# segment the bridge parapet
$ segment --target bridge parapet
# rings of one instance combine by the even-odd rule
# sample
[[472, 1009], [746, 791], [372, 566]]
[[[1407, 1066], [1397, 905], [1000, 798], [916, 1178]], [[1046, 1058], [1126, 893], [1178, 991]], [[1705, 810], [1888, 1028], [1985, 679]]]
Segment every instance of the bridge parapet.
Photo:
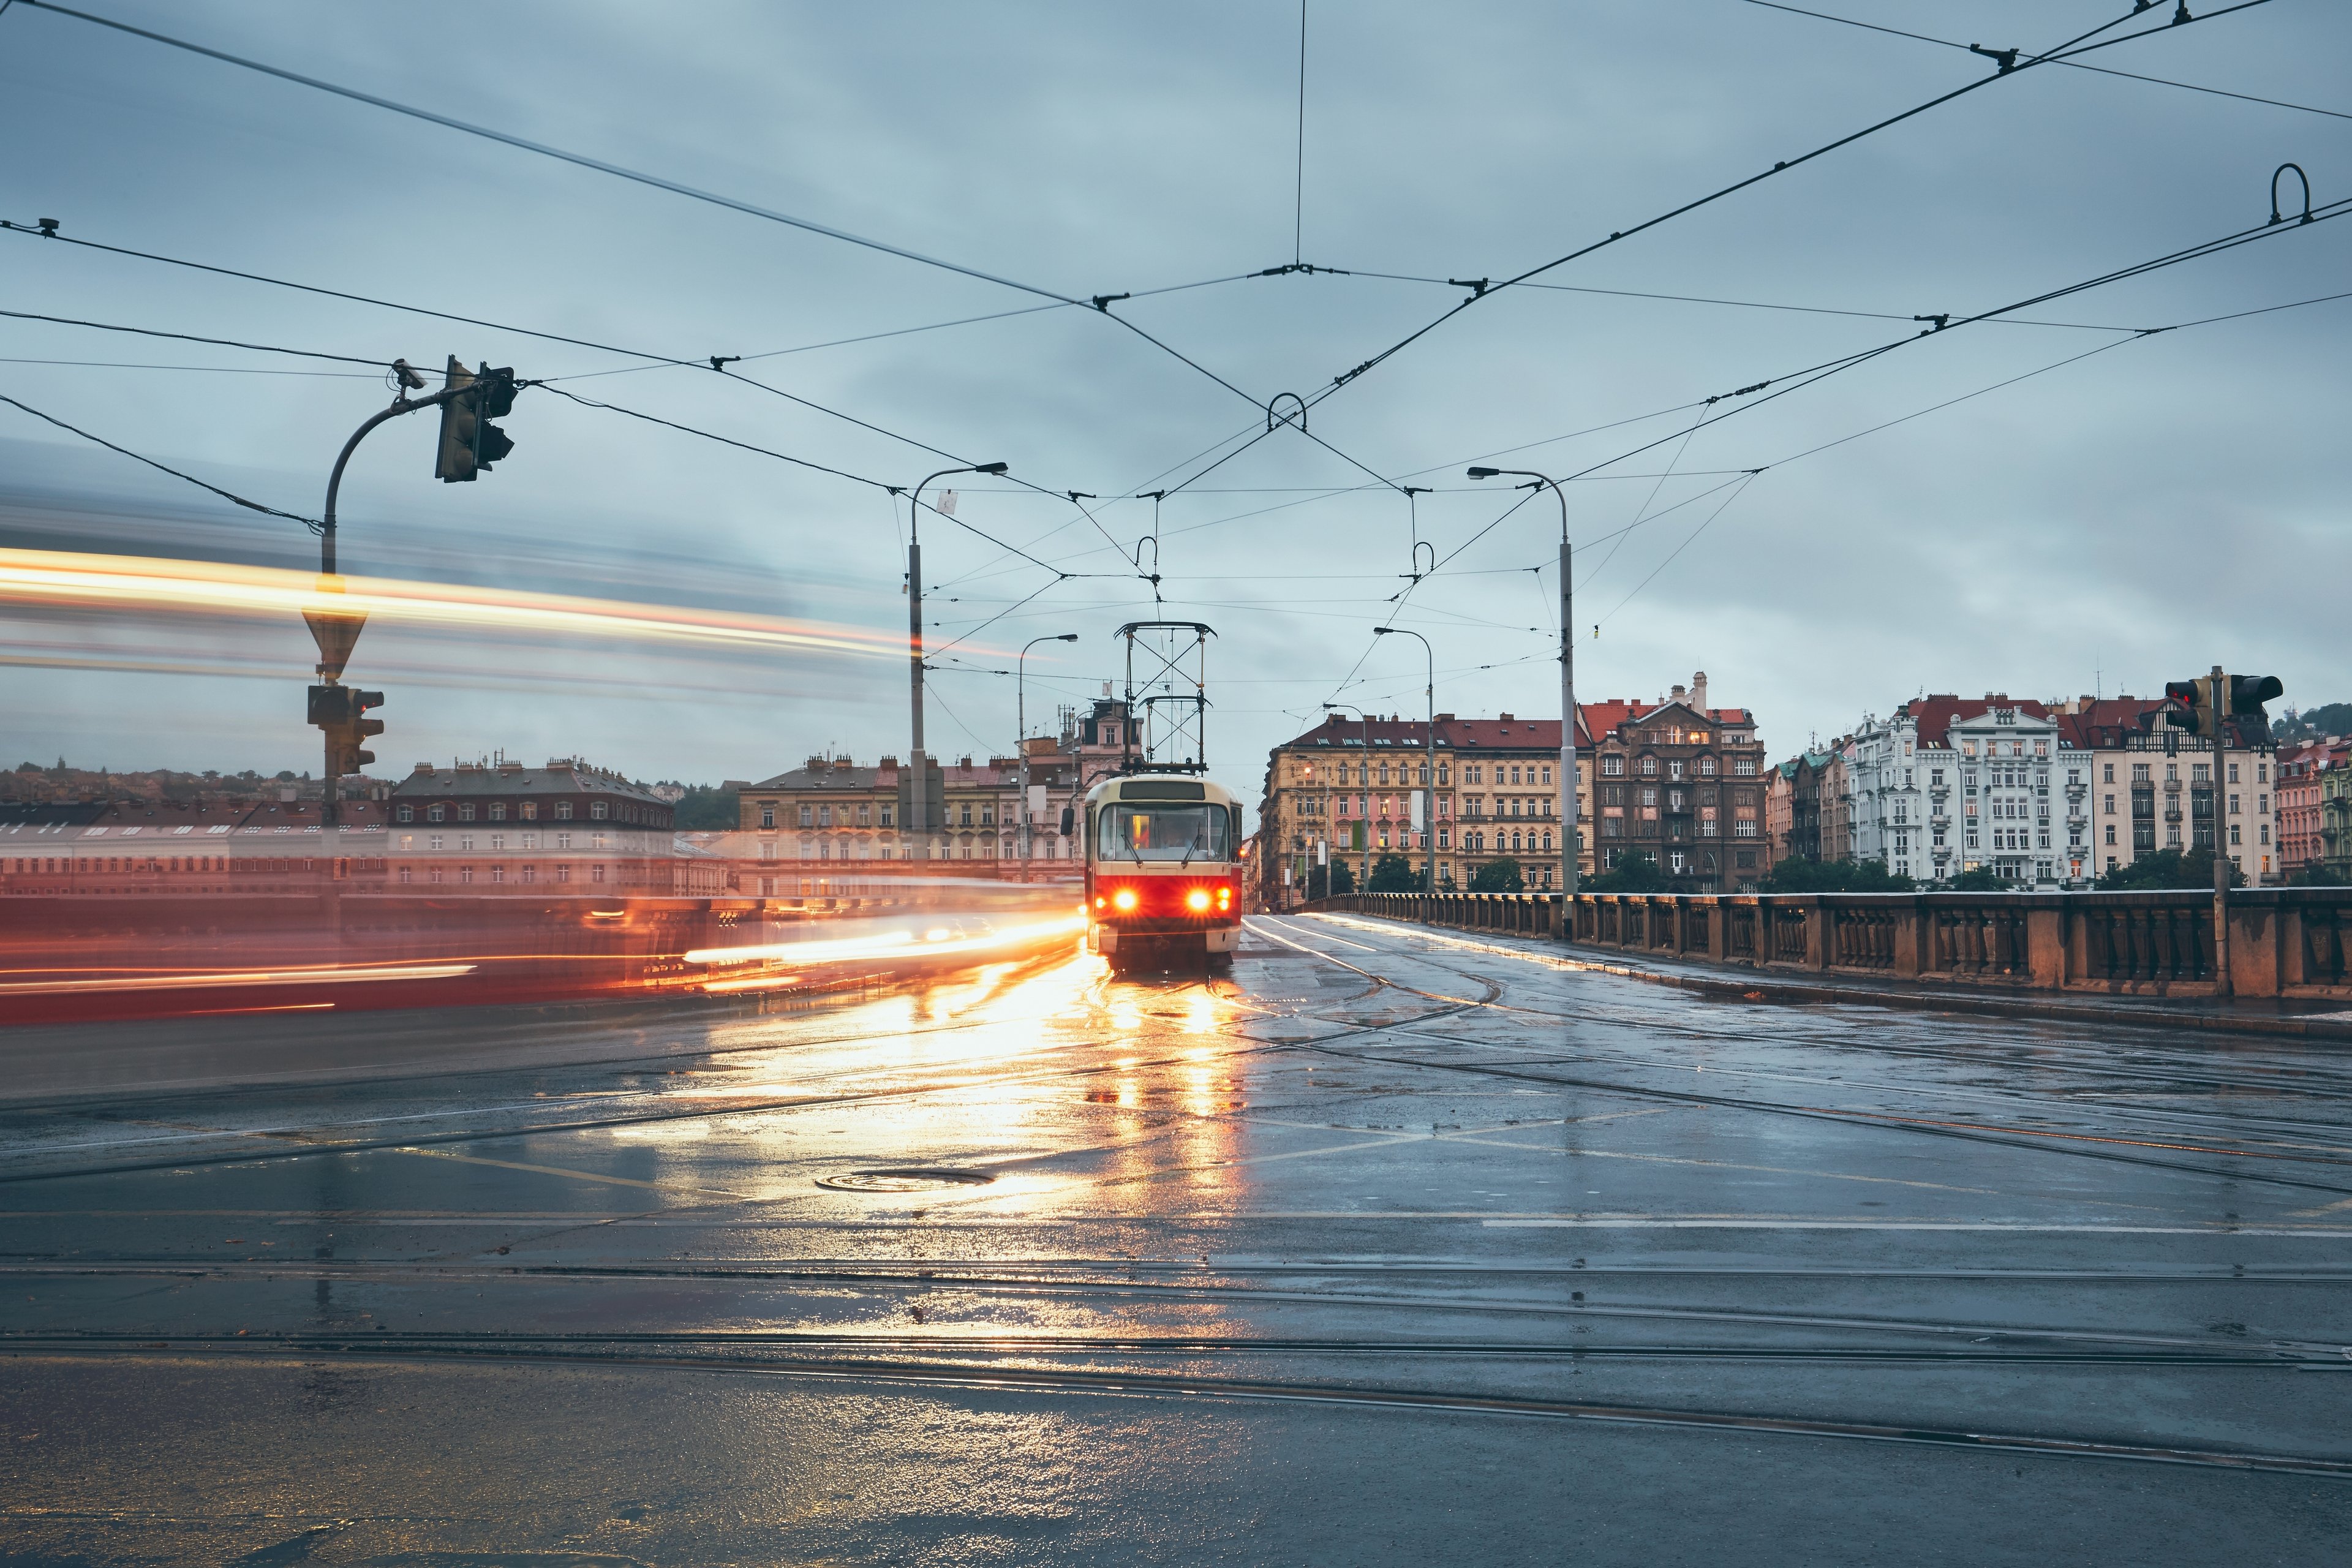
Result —
[[[2215, 993], [2213, 897], [2200, 889], [2042, 893], [1578, 894], [1566, 901], [1557, 893], [1352, 893], [1312, 901], [1307, 910], [1343, 910], [1457, 929], [1548, 937], [1572, 944], [1724, 965], [1865, 974], [1927, 984], [2145, 995], [2204, 995]], [[2228, 901], [2230, 976], [2237, 996], [2352, 998], [2352, 889], [2271, 889], [2233, 891]]]

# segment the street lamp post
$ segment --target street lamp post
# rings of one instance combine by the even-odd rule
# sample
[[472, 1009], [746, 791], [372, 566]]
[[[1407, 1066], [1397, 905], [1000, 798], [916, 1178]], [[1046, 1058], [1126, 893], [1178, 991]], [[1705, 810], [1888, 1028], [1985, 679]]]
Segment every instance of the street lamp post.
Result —
[[1560, 930], [1563, 935], [1571, 929], [1572, 911], [1568, 901], [1577, 891], [1580, 845], [1578, 815], [1575, 726], [1577, 720], [1573, 683], [1573, 659], [1571, 555], [1565, 498], [1558, 481], [1533, 470], [1503, 470], [1487, 467], [1470, 467], [1466, 476], [1476, 480], [1509, 474], [1534, 481], [1521, 488], [1533, 489], [1549, 487], [1559, 504], [1561, 528], [1559, 563], [1560, 605], [1559, 616], [1560, 700], [1562, 721], [1559, 784], [1563, 900]]
[[1010, 465], [998, 462], [951, 468], [935, 472], [918, 484], [910, 494], [908, 591], [909, 598], [912, 733], [910, 763], [912, 779], [908, 822], [901, 830], [916, 835], [916, 851], [909, 858], [929, 860], [930, 842], [926, 799], [927, 776], [924, 763], [924, 668], [919, 524], [922, 490], [938, 479], [961, 473], [1002, 475]]
[[1433, 653], [1426, 637], [1409, 629], [1392, 626], [1375, 626], [1375, 635], [1407, 635], [1423, 642], [1427, 669], [1426, 697], [1428, 712], [1423, 784], [1424, 893], [1434, 896], [1434, 881], [1436, 751], [1434, 739]]
[[1036, 637], [1024, 644], [1016, 661], [1016, 723], [1020, 758], [1020, 786], [1018, 846], [1019, 864], [1018, 879], [1024, 883], [1028, 880], [1031, 852], [1031, 816], [1028, 753], [1026, 748], [1025, 709], [1025, 657], [1029, 648], [1043, 641], [1076, 642], [1078, 634], [1057, 634]]
[[[1356, 704], [1325, 702], [1321, 706], [1328, 710], [1351, 709], [1357, 712], [1362, 728], [1364, 754], [1359, 767], [1363, 769], [1362, 778], [1368, 785], [1370, 746], [1370, 715]], [[1366, 841], [1363, 851], [1361, 879], [1364, 890], [1368, 890], [1370, 875], [1371, 847], [1368, 819], [1364, 819]], [[1343, 752], [1341, 784], [1345, 784]]]

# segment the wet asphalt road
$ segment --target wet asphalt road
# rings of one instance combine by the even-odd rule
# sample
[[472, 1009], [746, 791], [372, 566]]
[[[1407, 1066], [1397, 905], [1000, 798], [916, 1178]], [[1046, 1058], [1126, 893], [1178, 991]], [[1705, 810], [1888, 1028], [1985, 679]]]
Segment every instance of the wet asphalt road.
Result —
[[[0, 1109], [0, 1563], [1886, 1563], [2340, 1562], [2352, 1514], [2352, 1060], [2321, 1047], [1846, 1008], [1725, 1005], [1579, 966], [1553, 949], [1336, 919], [1256, 920], [1232, 978], [1111, 982], [1096, 962], [1059, 955], [874, 1000], [763, 1017], [254, 1019], [0, 1036], [0, 1073], [47, 1101]], [[239, 1075], [315, 1064], [296, 1040], [324, 1037], [347, 1079], [226, 1089]]]

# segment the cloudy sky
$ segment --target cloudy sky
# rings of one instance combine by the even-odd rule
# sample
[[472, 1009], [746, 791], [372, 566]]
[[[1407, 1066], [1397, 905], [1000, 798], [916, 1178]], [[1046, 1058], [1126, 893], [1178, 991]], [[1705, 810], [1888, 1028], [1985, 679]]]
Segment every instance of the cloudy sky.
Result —
[[[1513, 277], [1994, 72], [1965, 50], [1735, 1], [1308, 5], [1301, 170], [1297, 5], [313, 5], [84, 0], [89, 11], [992, 275], [996, 282], [617, 178], [18, 3], [0, 14], [0, 216], [110, 245], [500, 323], [481, 327], [0, 233], [0, 309], [385, 361], [492, 363], [579, 395], [856, 476], [845, 479], [533, 390], [507, 422], [515, 454], [471, 486], [431, 479], [431, 416], [389, 425], [353, 460], [341, 511], [346, 572], [671, 604], [870, 629], [904, 627], [904, 487], [952, 460], [1010, 462], [1014, 479], [962, 485], [955, 521], [923, 517], [936, 752], [1007, 751], [1015, 731], [1010, 652], [1033, 636], [1078, 632], [1030, 659], [1031, 724], [1120, 675], [1114, 628], [1153, 613], [1213, 624], [1212, 759], [1239, 784], [1327, 701], [1420, 712], [1422, 648], [1370, 631], [1391, 617], [1431, 639], [1441, 710], [1556, 714], [1558, 506], [1463, 478], [1471, 461], [1568, 476], [1580, 693], [1650, 697], [1705, 668], [1716, 701], [1753, 708], [1776, 753], [1922, 691], [2142, 692], [2213, 664], [2279, 675], [2305, 705], [2352, 697], [2345, 658], [2347, 300], [2139, 335], [2345, 290], [2352, 224], [2286, 225], [2260, 242], [1914, 342], [1914, 316], [1990, 310], [2262, 225], [2276, 165], [2299, 163], [2324, 203], [2352, 194], [2352, 14], [2316, 0], [2278, 0], [2179, 29], [2152, 9], [2084, 62], [2213, 92], [2054, 64], [2025, 70], [1481, 300], [1335, 392], [1330, 384], [1464, 300], [1446, 280]], [[351, 670], [391, 693], [378, 773], [450, 755], [579, 753], [645, 777], [762, 777], [817, 751], [904, 752], [908, 723], [902, 657], [731, 653], [378, 625]], [[0, 749], [118, 767], [315, 767], [300, 696], [314, 654], [297, 623], [58, 615], [0, 606]], [[0, 317], [0, 393], [280, 510], [315, 516], [333, 453], [387, 394], [370, 366]], [[0, 405], [0, 544], [304, 566], [312, 540]], [[2121, 16], [2126, 3], [1848, 4], [1821, 7], [1955, 44], [2043, 49]], [[1308, 431], [1265, 431], [1267, 400], [1309, 398]], [[1792, 391], [1791, 374], [1891, 343], [1893, 351]], [[726, 375], [654, 362], [743, 355]], [[1412, 585], [1416, 532], [1444, 569]], [[1297, 259], [1344, 272], [1248, 277]]]

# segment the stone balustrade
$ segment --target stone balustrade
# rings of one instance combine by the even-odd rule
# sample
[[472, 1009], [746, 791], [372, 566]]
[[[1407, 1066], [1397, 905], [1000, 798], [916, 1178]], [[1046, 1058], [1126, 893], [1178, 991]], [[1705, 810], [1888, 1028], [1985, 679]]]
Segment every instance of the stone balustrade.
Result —
[[[1345, 910], [1454, 928], [1551, 937], [1583, 946], [1717, 963], [1879, 976], [1913, 982], [2126, 994], [2211, 994], [2216, 991], [2213, 895], [2186, 889], [2140, 892], [1668, 895], [1579, 893], [1570, 901], [1564, 931], [1561, 896], [1543, 893], [1349, 893], [1310, 903], [1308, 910]], [[2231, 989], [2242, 997], [2352, 997], [2352, 888], [2234, 890], [2227, 900]]]

